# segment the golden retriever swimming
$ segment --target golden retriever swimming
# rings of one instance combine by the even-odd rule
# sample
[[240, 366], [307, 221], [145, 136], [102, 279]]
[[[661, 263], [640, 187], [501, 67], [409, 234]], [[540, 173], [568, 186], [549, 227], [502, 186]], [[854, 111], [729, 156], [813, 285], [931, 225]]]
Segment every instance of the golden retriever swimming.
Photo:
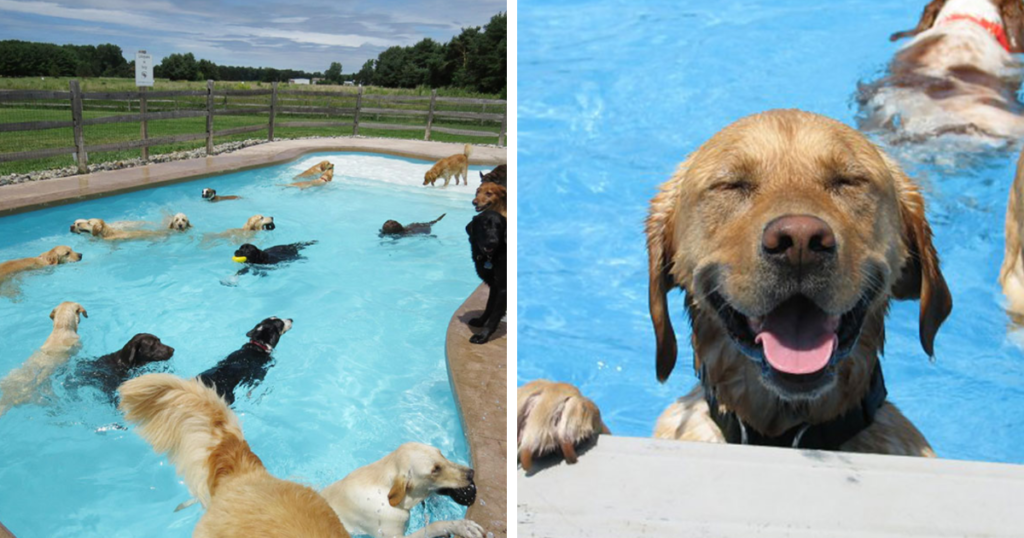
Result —
[[296, 178], [316, 176], [322, 176], [324, 172], [329, 170], [333, 171], [334, 165], [330, 161], [324, 160], [294, 177]]
[[878, 81], [861, 87], [859, 98], [862, 108], [861, 128], [885, 132], [892, 142], [923, 142], [944, 134], [963, 135], [982, 142], [1001, 144], [1024, 137], [1024, 121], [1016, 95], [1021, 83], [1020, 63], [1012, 54], [1024, 52], [1024, 4], [1019, 0], [932, 0], [925, 8], [918, 25], [912, 30], [892, 34], [892, 41], [910, 36], [910, 41], [900, 49], [890, 64], [888, 74]]
[[477, 212], [481, 212], [487, 210], [492, 210], [497, 212], [507, 218], [507, 188], [492, 182], [481, 183], [477, 190], [472, 204]]
[[333, 181], [333, 168], [331, 168], [322, 173], [322, 174], [319, 178], [315, 180], [296, 182], [289, 184], [285, 184], [286, 187], [294, 187], [305, 190], [304, 189], [316, 186], [322, 186]]
[[250, 217], [242, 228], [229, 229], [223, 232], [215, 233], [209, 233], [204, 235], [204, 240], [207, 241], [218, 239], [228, 239], [235, 242], [241, 241], [244, 242], [250, 240], [258, 231], [263, 230], [271, 231], [276, 228], [273, 217], [256, 214]]
[[77, 219], [70, 227], [71, 233], [86, 234], [105, 240], [122, 240], [155, 239], [164, 238], [173, 232], [185, 231], [191, 228], [191, 224], [187, 216], [183, 213], [177, 213], [166, 222], [164, 230], [137, 230], [129, 229], [146, 223], [143, 222], [120, 222], [108, 223], [101, 219]]
[[434, 185], [438, 178], [443, 178], [445, 181], [444, 186], [448, 186], [450, 181], [454, 176], [457, 186], [461, 177], [464, 183], [468, 185], [468, 166], [472, 148], [470, 144], [465, 144], [464, 149], [464, 153], [460, 155], [453, 155], [440, 160], [429, 170], [426, 172], [423, 185]]
[[[344, 478], [323, 489], [321, 493], [335, 511], [349, 534], [394, 537], [405, 536], [411, 509], [433, 494], [447, 495], [460, 504], [467, 506], [475, 502], [476, 488], [473, 480], [474, 470], [454, 463], [445, 458], [437, 448], [418, 443], [406, 443], [377, 462], [358, 468]], [[446, 537], [452, 534], [466, 538], [484, 538], [484, 530], [472, 520], [435, 521], [411, 536], [418, 538]]]
[[50, 389], [50, 377], [56, 369], [65, 364], [68, 360], [80, 347], [79, 337], [77, 333], [80, 316], [88, 317], [86, 310], [80, 304], [73, 302], [63, 302], [51, 311], [50, 317], [53, 321], [53, 329], [43, 345], [18, 368], [12, 371], [0, 381], [0, 417], [13, 407], [31, 403], [37, 403]]
[[245, 440], [237, 417], [213, 388], [207, 387], [197, 379], [184, 379], [168, 374], [147, 374], [126, 382], [118, 389], [121, 400], [120, 407], [127, 420], [137, 425], [137, 433], [159, 453], [166, 453], [190, 491], [206, 509], [192, 536], [199, 538], [285, 537], [334, 538], [349, 536], [327, 501], [310, 487], [272, 477]]
[[[829, 118], [796, 110], [776, 110], [744, 118], [723, 129], [690, 155], [653, 199], [646, 227], [649, 257], [649, 306], [657, 342], [657, 377], [664, 382], [675, 367], [677, 347], [665, 296], [672, 287], [682, 287], [692, 328], [693, 362], [702, 382], [670, 407], [657, 420], [654, 435], [663, 438], [921, 456], [935, 456], [924, 436], [887, 399], [879, 358], [884, 340], [884, 319], [890, 299], [920, 299], [920, 343], [931, 356], [936, 333], [952, 308], [952, 299], [939, 267], [920, 192], [900, 167], [859, 132]], [[527, 469], [536, 457], [573, 448], [603, 429], [596, 406], [570, 387], [542, 380], [518, 389], [519, 459]]]
[[53, 248], [46, 252], [34, 257], [24, 258], [0, 263], [0, 282], [22, 272], [72, 262], [79, 262], [82, 258], [82, 254], [73, 251], [70, 247], [61, 245]]

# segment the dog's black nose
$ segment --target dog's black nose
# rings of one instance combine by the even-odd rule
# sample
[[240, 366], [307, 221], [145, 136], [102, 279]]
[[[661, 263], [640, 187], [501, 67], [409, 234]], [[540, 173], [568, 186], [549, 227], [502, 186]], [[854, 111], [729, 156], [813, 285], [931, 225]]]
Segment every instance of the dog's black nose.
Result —
[[830, 226], [820, 218], [808, 215], [785, 215], [771, 221], [766, 227], [762, 236], [762, 253], [770, 259], [796, 267], [802, 267], [814, 265], [834, 256], [837, 248], [836, 238]]
[[471, 482], [474, 480], [475, 472], [472, 468], [467, 471], [467, 479]]

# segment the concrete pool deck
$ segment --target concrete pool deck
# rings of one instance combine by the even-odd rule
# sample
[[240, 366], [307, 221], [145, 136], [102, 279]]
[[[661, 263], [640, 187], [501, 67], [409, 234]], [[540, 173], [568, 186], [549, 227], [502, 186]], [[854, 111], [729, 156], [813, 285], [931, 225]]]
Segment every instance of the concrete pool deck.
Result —
[[[39, 209], [43, 207], [161, 186], [221, 174], [287, 162], [313, 152], [370, 152], [432, 161], [463, 152], [463, 144], [394, 139], [337, 137], [320, 139], [284, 140], [251, 146], [234, 152], [201, 158], [153, 164], [131, 168], [36, 181], [12, 185], [0, 186], [0, 216]], [[470, 163], [474, 165], [496, 165], [506, 163], [506, 148], [474, 145]]]
[[489, 341], [480, 345], [468, 343], [473, 334], [466, 322], [483, 311], [490, 290], [485, 284], [481, 284], [451, 317], [447, 333], [446, 352], [450, 383], [455, 396], [464, 431], [469, 444], [478, 492], [477, 502], [468, 509], [466, 518], [475, 521], [496, 538], [507, 537], [507, 452], [506, 429], [507, 391], [507, 326], [504, 321]]
[[1024, 494], [1024, 466], [1005, 464], [773, 448], [620, 437], [604, 435], [572, 465], [538, 460], [531, 476], [518, 470], [517, 528], [519, 537], [593, 538], [650, 535], [662, 536], [846, 538], [947, 537], [1018, 537], [1024, 534], [1024, 513], [1019, 506]]

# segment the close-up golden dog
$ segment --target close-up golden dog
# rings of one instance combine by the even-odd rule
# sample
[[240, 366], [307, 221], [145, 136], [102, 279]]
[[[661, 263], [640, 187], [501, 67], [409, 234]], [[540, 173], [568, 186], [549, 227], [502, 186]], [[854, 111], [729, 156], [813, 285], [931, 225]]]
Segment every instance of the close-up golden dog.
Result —
[[435, 182], [440, 178], [444, 178], [444, 186], [448, 186], [451, 179], [455, 178], [455, 184], [459, 186], [459, 178], [461, 177], [464, 184], [468, 184], [468, 170], [469, 158], [472, 152], [472, 146], [469, 144], [464, 144], [464, 154], [458, 154], [447, 157], [440, 160], [429, 170], [425, 173], [423, 185], [429, 185], [434, 186]]
[[333, 167], [322, 173], [318, 179], [307, 181], [296, 182], [289, 184], [285, 184], [286, 187], [295, 187], [303, 190], [307, 188], [318, 186], [322, 186], [333, 181]]
[[[324, 488], [321, 493], [335, 511], [349, 534], [394, 537], [405, 536], [411, 510], [432, 495], [448, 495], [460, 504], [469, 506], [475, 501], [476, 489], [473, 479], [474, 471], [467, 467], [451, 462], [437, 448], [419, 443], [405, 443], [382, 459], [353, 471], [343, 479]], [[414, 535], [423, 538], [454, 535], [466, 538], [484, 538], [484, 531], [477, 523], [466, 519], [445, 521], [435, 521]]]
[[137, 425], [137, 433], [159, 453], [166, 453], [192, 494], [206, 510], [193, 532], [195, 538], [305, 537], [312, 538], [336, 538], [349, 536], [329, 503], [312, 488], [272, 476], [245, 440], [237, 417], [215, 390], [196, 379], [185, 379], [163, 373], [144, 375], [125, 382], [118, 390], [121, 400], [120, 407], [128, 421]]
[[105, 240], [123, 240], [156, 239], [168, 237], [170, 233], [184, 231], [192, 227], [187, 216], [181, 212], [171, 217], [164, 228], [159, 230], [138, 230], [130, 229], [146, 222], [121, 222], [107, 223], [101, 219], [77, 219], [70, 227], [71, 233], [86, 234]]
[[329, 170], [333, 172], [334, 164], [326, 160], [324, 160], [294, 177], [295, 179], [305, 177], [318, 176], [322, 176], [323, 173]]
[[507, 188], [491, 182], [487, 182], [481, 184], [478, 188], [472, 203], [477, 212], [481, 212], [487, 210], [492, 210], [497, 212], [507, 218]]
[[69, 247], [61, 245], [53, 248], [35, 257], [24, 258], [0, 263], [0, 282], [22, 272], [72, 262], [79, 262], [82, 258], [82, 254], [74, 251]]
[[50, 377], [59, 367], [63, 366], [80, 347], [79, 337], [77, 333], [80, 316], [88, 317], [86, 310], [80, 304], [73, 302], [63, 302], [52, 310], [49, 317], [53, 320], [53, 330], [40, 348], [34, 353], [18, 368], [7, 374], [0, 382], [0, 417], [13, 407], [33, 403], [39, 403], [41, 398], [50, 391]]
[[258, 231], [265, 230], [270, 231], [276, 228], [273, 217], [265, 216], [258, 214], [250, 217], [246, 222], [243, 227], [230, 229], [216, 233], [208, 233], [204, 235], [204, 241], [208, 241], [220, 239], [227, 239], [235, 242], [250, 240]]
[[1016, 96], [1021, 83], [1020, 64], [1013, 54], [1024, 52], [1024, 4], [1019, 0], [932, 0], [926, 6], [916, 27], [911, 30], [894, 33], [890, 40], [912, 39], [895, 54], [886, 76], [870, 84], [862, 85], [858, 97], [864, 113], [863, 129], [889, 131], [893, 142], [925, 142], [942, 133], [960, 135], [983, 141], [1003, 142], [1016, 140], [1024, 136], [1024, 117], [1020, 113]]
[[[920, 299], [919, 338], [925, 353], [932, 355], [936, 333], [952, 309], [952, 299], [940, 270], [920, 190], [896, 163], [858, 131], [829, 118], [796, 110], [775, 110], [741, 119], [721, 130], [689, 156], [652, 200], [646, 228], [649, 259], [649, 304], [657, 345], [657, 378], [664, 382], [675, 367], [677, 348], [666, 297], [671, 288], [682, 287], [692, 328], [693, 362], [701, 383], [666, 409], [656, 423], [654, 435], [660, 438], [920, 456], [936, 455], [924, 437], [887, 397], [879, 359], [884, 340], [884, 320], [890, 299]], [[605, 429], [596, 406], [570, 386], [541, 380], [518, 389], [519, 461], [528, 469], [536, 457], [559, 452], [571, 459], [577, 446]]]

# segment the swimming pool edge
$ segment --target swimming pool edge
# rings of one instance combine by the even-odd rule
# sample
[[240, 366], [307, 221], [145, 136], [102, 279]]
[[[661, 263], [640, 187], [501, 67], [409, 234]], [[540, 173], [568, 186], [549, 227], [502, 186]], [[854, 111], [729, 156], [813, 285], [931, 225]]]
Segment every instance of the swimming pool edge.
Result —
[[467, 510], [466, 518], [475, 521], [496, 538], [507, 537], [506, 411], [507, 407], [507, 325], [503, 322], [491, 340], [481, 345], [468, 343], [473, 333], [465, 322], [484, 310], [489, 288], [482, 283], [451, 316], [446, 337], [446, 360], [449, 378], [459, 415], [468, 444], [478, 492], [476, 503]]
[[[437, 160], [462, 151], [462, 143], [431, 142], [414, 140], [339, 137], [320, 139], [284, 140], [251, 146], [234, 152], [195, 159], [149, 164], [144, 166], [0, 186], [0, 217], [56, 206], [199, 179], [219, 175], [290, 162], [310, 153], [327, 152], [368, 152], [414, 159]], [[475, 146], [470, 165], [495, 165], [505, 163], [507, 156], [506, 148]]]

